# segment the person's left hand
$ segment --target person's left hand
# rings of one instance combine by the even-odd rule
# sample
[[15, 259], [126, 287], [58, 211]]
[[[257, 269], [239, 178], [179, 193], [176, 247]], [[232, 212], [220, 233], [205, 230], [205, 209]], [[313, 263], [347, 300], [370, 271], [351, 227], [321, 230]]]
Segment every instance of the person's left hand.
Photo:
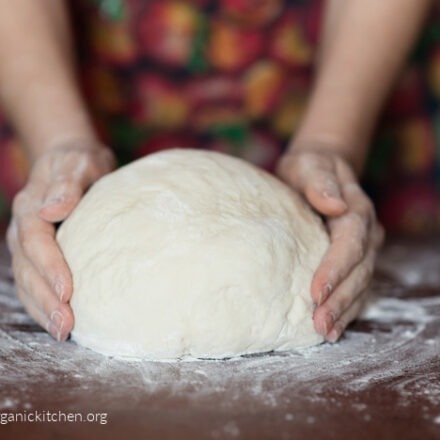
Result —
[[330, 342], [336, 342], [350, 322], [356, 318], [360, 311], [366, 298], [367, 288], [373, 272], [377, 253], [384, 239], [384, 230], [376, 218], [374, 206], [359, 184], [353, 170], [346, 160], [339, 154], [325, 150], [297, 150], [286, 153], [280, 160], [277, 171], [278, 175], [294, 189], [300, 193], [318, 213], [324, 217], [330, 238], [330, 245], [314, 275], [311, 286], [311, 294], [316, 306], [313, 318], [316, 331], [321, 334]]

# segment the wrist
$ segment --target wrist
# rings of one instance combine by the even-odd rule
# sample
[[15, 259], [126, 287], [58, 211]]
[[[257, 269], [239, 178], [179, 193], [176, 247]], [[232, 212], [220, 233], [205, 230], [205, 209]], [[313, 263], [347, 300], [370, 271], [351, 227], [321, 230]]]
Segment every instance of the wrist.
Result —
[[95, 150], [101, 148], [106, 148], [106, 147], [93, 132], [72, 133], [64, 132], [52, 136], [48, 136], [45, 140], [37, 145], [28, 145], [29, 158], [32, 164], [42, 156], [55, 150], [68, 149], [74, 149], [76, 148], [84, 150]]
[[346, 162], [355, 171], [357, 175], [361, 174], [364, 165], [367, 146], [356, 145], [350, 140], [345, 139], [340, 136], [330, 135], [319, 133], [315, 133], [312, 135], [306, 135], [300, 132], [300, 133], [292, 138], [288, 146], [288, 151], [296, 153], [303, 151], [308, 152], [317, 152], [326, 155], [337, 156]]

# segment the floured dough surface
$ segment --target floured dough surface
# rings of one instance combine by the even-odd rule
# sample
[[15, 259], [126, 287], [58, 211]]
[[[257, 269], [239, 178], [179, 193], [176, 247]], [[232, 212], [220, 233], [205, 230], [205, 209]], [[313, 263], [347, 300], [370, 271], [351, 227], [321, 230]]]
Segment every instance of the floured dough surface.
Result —
[[295, 193], [279, 180], [241, 160], [219, 153], [197, 150], [175, 149], [153, 154], [130, 164], [102, 178], [92, 186], [73, 213], [60, 227], [57, 238], [73, 274], [74, 290], [71, 302], [76, 322], [71, 336], [80, 344], [104, 354], [135, 358], [160, 359], [193, 358], [221, 358], [245, 354], [309, 346], [322, 342], [322, 337], [314, 331], [312, 319], [311, 278], [328, 245], [328, 238], [320, 220]]

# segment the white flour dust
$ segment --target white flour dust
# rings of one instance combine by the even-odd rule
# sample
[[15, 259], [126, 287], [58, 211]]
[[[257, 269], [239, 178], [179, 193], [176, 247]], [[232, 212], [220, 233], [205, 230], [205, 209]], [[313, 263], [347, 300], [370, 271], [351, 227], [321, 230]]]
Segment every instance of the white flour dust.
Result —
[[[55, 387], [72, 406], [85, 393], [98, 402], [105, 402], [109, 405], [120, 400], [120, 396], [127, 396], [128, 401], [148, 401], [151, 410], [165, 401], [180, 399], [193, 409], [202, 411], [216, 401], [216, 411], [228, 410], [236, 404], [238, 412], [245, 398], [247, 403], [246, 411], [255, 414], [276, 408], [284, 408], [282, 423], [294, 423], [300, 415], [290, 410], [294, 401], [344, 408], [343, 397], [350, 397], [352, 410], [367, 423], [372, 419], [372, 403], [364, 400], [365, 390], [385, 389], [393, 393], [395, 407], [409, 408], [417, 398], [420, 413], [434, 425], [440, 424], [440, 379], [440, 339], [438, 334], [440, 310], [440, 295], [411, 295], [411, 289], [403, 289], [408, 279], [395, 277], [392, 283], [388, 281], [376, 282], [371, 289], [374, 293], [368, 306], [356, 324], [348, 329], [339, 343], [333, 344], [325, 343], [315, 347], [285, 353], [258, 355], [219, 361], [200, 360], [196, 362], [129, 362], [103, 356], [69, 342], [60, 344], [54, 341], [29, 318], [13, 295], [13, 290], [9, 281], [1, 281], [0, 307], [7, 312], [0, 315], [0, 409], [33, 408], [32, 391], [37, 383], [42, 381], [47, 388]], [[228, 435], [231, 439], [240, 435], [240, 426], [234, 419], [212, 431], [212, 438]], [[303, 419], [309, 424], [319, 424], [319, 414], [307, 415]]]
[[[166, 389], [171, 393], [202, 398], [214, 394], [228, 391], [232, 400], [237, 399], [239, 394], [246, 392], [261, 406], [276, 406], [280, 404], [286, 389], [294, 382], [296, 395], [304, 394], [310, 400], [321, 400], [328, 389], [338, 384], [338, 393], [352, 393], [393, 378], [391, 385], [400, 397], [398, 404], [403, 405], [415, 394], [434, 404], [440, 404], [440, 384], [431, 382], [429, 376], [410, 381], [405, 379], [405, 372], [436, 358], [440, 350], [440, 343], [435, 334], [420, 343], [422, 335], [427, 332], [440, 307], [440, 298], [405, 299], [389, 298], [378, 298], [371, 301], [358, 326], [347, 331], [343, 339], [337, 344], [323, 344], [319, 346], [287, 353], [259, 355], [220, 361], [201, 360], [196, 362], [128, 362], [99, 355], [70, 342], [63, 344], [57, 343], [35, 326], [34, 331], [29, 331], [30, 320], [12, 297], [6, 301], [15, 310], [1, 318], [1, 326], [10, 330], [0, 330], [0, 368], [6, 362], [15, 366], [2, 374], [3, 385], [18, 383], [25, 390], [27, 384], [44, 377], [46, 381], [55, 383], [62, 374], [78, 382], [78, 386], [86, 388], [91, 380], [111, 382], [117, 388], [124, 377], [124, 386], [131, 388], [141, 387], [153, 394]], [[26, 403], [13, 394], [9, 396], [0, 391], [1, 403], [7, 407]], [[357, 409], [363, 410], [362, 402], [357, 402]], [[25, 331], [19, 326], [28, 326]], [[231, 388], [231, 382], [237, 384]]]

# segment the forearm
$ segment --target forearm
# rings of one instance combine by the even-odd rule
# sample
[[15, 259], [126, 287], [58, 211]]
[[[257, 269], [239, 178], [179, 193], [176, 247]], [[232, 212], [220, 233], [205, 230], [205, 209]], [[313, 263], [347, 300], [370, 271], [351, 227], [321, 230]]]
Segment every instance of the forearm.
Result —
[[60, 144], [75, 140], [83, 140], [88, 143], [96, 138], [77, 83], [73, 61], [70, 28], [65, 0], [16, 0], [12, 2], [0, 0], [1, 13], [0, 18], [0, 100], [2, 108], [24, 143], [32, 161], [48, 149]]
[[316, 83], [300, 128], [292, 144], [292, 148], [328, 148], [341, 154], [360, 172], [364, 163], [373, 129], [383, 104], [416, 38], [430, 4], [430, 0], [369, 0], [329, 0], [326, 11], [325, 24]]

